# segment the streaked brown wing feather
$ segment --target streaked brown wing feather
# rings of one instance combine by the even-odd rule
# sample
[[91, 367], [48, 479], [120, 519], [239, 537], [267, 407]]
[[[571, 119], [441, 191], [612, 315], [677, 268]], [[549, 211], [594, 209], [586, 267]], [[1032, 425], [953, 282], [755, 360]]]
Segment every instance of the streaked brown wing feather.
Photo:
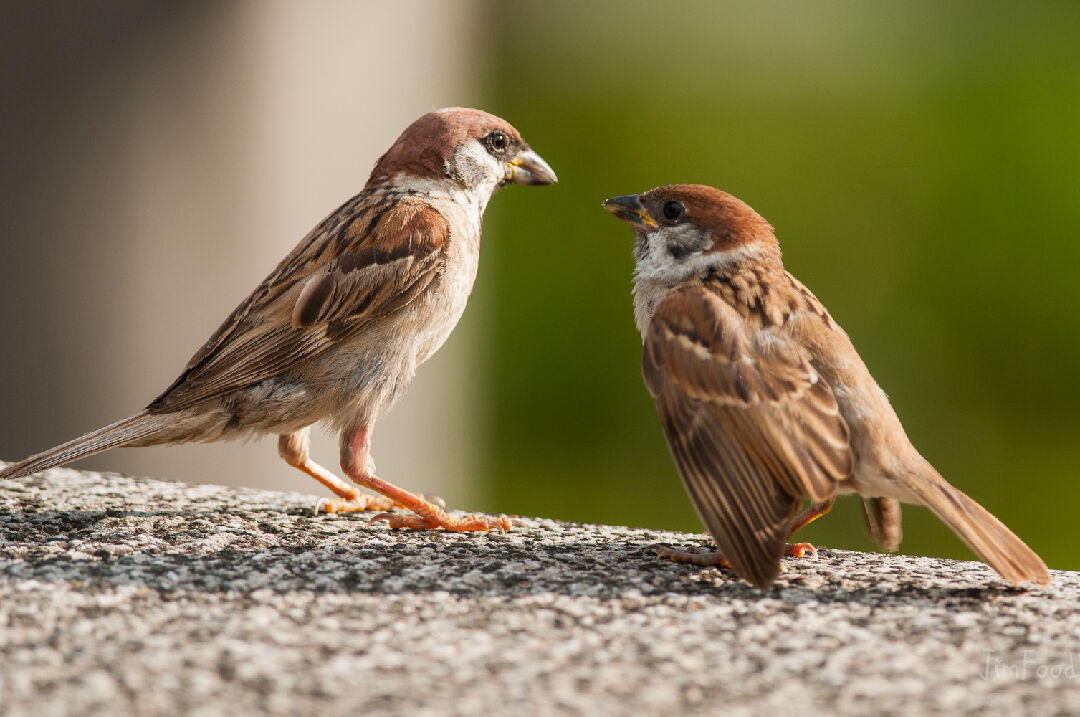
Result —
[[[194, 357], [178, 380], [149, 407], [151, 411], [174, 411], [272, 377], [308, 359], [413, 301], [441, 272], [450, 227], [443, 216], [424, 202], [406, 198], [389, 207], [376, 204], [364, 211], [348, 203], [340, 209], [337, 223], [327, 220], [303, 241], [231, 316]], [[342, 231], [333, 232], [335, 223]]]
[[449, 235], [449, 225], [442, 215], [421, 202], [405, 200], [394, 210], [385, 214], [376, 227], [369, 242], [332, 260], [306, 281], [294, 305], [291, 317], [293, 326], [299, 328], [346, 319], [350, 320], [369, 313], [384, 314], [398, 307], [400, 297], [416, 295], [410, 290], [418, 281], [425, 287], [439, 258], [437, 251]]
[[700, 286], [672, 294], [659, 305], [647, 333], [643, 355], [643, 375], [656, 404], [676, 464], [698, 513], [737, 574], [758, 585], [768, 585], [776, 576], [790, 524], [805, 497], [820, 501], [834, 494], [837, 482], [851, 473], [854, 464], [847, 429], [830, 388], [818, 376], [800, 346], [770, 328], [748, 333], [745, 323], [732, 308]]
[[768, 490], [767, 476], [749, 454], [738, 445], [738, 439], [724, 431], [707, 403], [697, 400], [679, 400], [673, 391], [666, 391], [656, 401], [672, 454], [687, 491], [703, 523], [737, 574], [757, 586], [766, 587], [776, 578], [789, 528], [801, 502], [781, 490]]

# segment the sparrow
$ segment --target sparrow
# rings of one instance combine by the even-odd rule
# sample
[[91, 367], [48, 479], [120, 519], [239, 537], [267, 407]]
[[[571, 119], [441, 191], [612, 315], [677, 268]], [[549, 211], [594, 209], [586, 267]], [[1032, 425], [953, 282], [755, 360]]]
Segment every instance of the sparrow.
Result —
[[[680, 476], [699, 515], [718, 547], [718, 553], [687, 553], [668, 548], [657, 551], [665, 557], [701, 564], [727, 564], [742, 579], [762, 589], [772, 585], [780, 570], [789, 535], [831, 508], [838, 494], [855, 493], [871, 501], [868, 515], [878, 522], [878, 538], [890, 543], [899, 539], [898, 501], [926, 506], [1010, 583], [1051, 583], [1047, 567], [1037, 555], [992, 514], [943, 479], [912, 445], [884, 391], [878, 386], [846, 334], [811, 291], [785, 270], [772, 226], [743, 201], [723, 191], [703, 185], [671, 185], [604, 201], [603, 208], [635, 228], [634, 319], [643, 340], [642, 371]], [[798, 514], [805, 499], [810, 507]]]
[[[476, 276], [483, 212], [494, 191], [505, 184], [548, 185], [558, 181], [553, 171], [506, 120], [475, 109], [447, 108], [427, 113], [412, 123], [377, 161], [364, 188], [313, 228], [192, 357], [179, 377], [141, 412], [1, 469], [0, 479], [16, 478], [120, 446], [146, 446], [234, 439], [277, 433], [280, 457], [329, 488], [338, 498], [319, 502], [325, 512], [408, 508], [413, 513], [375, 515], [395, 527], [460, 531], [510, 529], [509, 519], [472, 515], [454, 517], [429, 501], [377, 477], [370, 451], [374, 424], [406, 390], [416, 370], [445, 342], [464, 310]], [[322, 420], [340, 433], [340, 466], [354, 486], [314, 462], [309, 455], [309, 427]], [[362, 493], [356, 486], [372, 489], [377, 495]]]

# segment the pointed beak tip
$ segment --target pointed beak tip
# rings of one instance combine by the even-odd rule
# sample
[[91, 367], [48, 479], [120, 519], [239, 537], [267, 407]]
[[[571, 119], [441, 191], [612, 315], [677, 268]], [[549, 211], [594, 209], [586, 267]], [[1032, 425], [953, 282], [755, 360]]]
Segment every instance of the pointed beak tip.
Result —
[[518, 184], [527, 185], [550, 185], [555, 183], [559, 180], [553, 170], [541, 156], [529, 149], [520, 154], [511, 163], [512, 170], [511, 181]]
[[617, 218], [639, 229], [651, 229], [657, 227], [656, 223], [649, 215], [642, 201], [641, 195], [627, 195], [611, 198], [603, 201], [601, 206]]

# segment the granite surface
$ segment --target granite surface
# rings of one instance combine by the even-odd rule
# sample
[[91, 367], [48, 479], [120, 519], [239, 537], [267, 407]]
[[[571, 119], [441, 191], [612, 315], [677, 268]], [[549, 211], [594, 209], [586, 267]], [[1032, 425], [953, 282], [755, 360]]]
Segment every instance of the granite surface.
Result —
[[760, 592], [722, 570], [663, 562], [642, 548], [656, 541], [683, 546], [706, 544], [702, 536], [525, 518], [511, 533], [467, 534], [393, 531], [360, 515], [313, 516], [314, 496], [181, 484], [59, 469], [28, 479], [0, 482], [0, 715], [397, 715], [615, 715], [1080, 714], [1080, 573], [1055, 571], [1053, 586], [1014, 590], [981, 563], [822, 549], [818, 559], [788, 559], [779, 583]]

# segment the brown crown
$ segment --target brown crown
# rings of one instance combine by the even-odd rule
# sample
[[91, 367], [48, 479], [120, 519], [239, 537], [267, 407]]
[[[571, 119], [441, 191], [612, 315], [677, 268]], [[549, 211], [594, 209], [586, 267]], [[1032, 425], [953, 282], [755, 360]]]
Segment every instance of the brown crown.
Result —
[[677, 184], [655, 188], [644, 194], [644, 203], [652, 216], [659, 221], [665, 204], [673, 200], [681, 201], [686, 207], [685, 220], [712, 232], [714, 244], [713, 251], [722, 251], [757, 242], [774, 245], [776, 241], [772, 226], [745, 202], [726, 192], [706, 185], [690, 184]]
[[503, 130], [514, 141], [521, 142], [520, 134], [514, 127], [501, 118], [476, 109], [454, 107], [441, 109], [425, 114], [408, 126], [389, 149], [377, 162], [368, 181], [369, 186], [401, 173], [418, 178], [439, 179], [446, 176], [446, 164], [460, 144], [471, 139], [479, 139], [494, 130]]

